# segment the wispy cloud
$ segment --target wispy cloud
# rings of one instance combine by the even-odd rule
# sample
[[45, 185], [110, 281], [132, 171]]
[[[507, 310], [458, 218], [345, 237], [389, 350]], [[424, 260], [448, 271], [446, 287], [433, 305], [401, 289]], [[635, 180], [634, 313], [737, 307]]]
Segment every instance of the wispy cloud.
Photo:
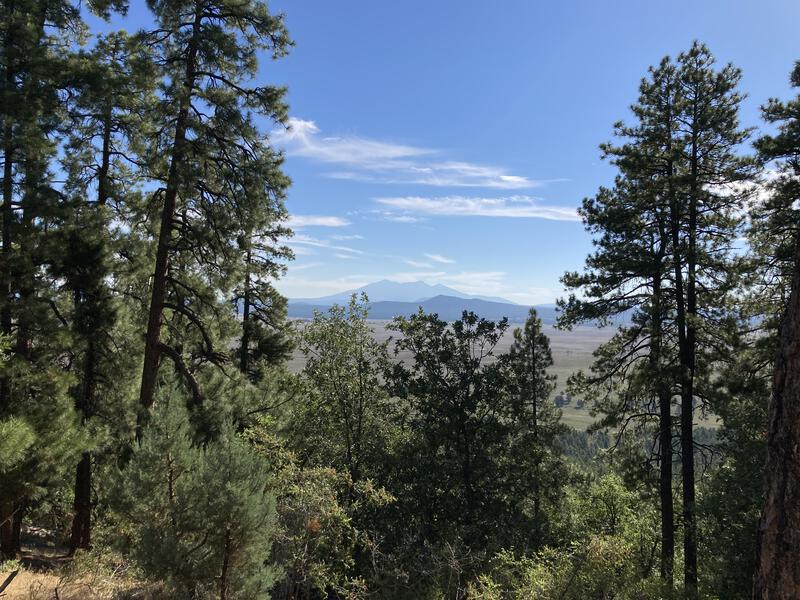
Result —
[[319, 128], [313, 121], [290, 117], [288, 127], [274, 130], [271, 135], [273, 140], [290, 154], [344, 168], [327, 173], [329, 177], [362, 181], [393, 184], [414, 184], [444, 187], [481, 187], [499, 189], [520, 189], [537, 187], [545, 182], [508, 172], [505, 168], [443, 158], [441, 151], [416, 146], [387, 142], [356, 136], [331, 137], [322, 135]]
[[537, 198], [526, 196], [517, 196], [493, 198], [454, 196], [432, 197], [405, 196], [377, 198], [376, 202], [393, 210], [387, 211], [397, 217], [417, 218], [416, 215], [444, 216], [471, 216], [521, 218], [535, 218], [564, 221], [580, 221], [576, 209], [545, 204]]
[[354, 254], [336, 253], [333, 255], [337, 258], [346, 260], [350, 260], [355, 258]]
[[403, 259], [403, 262], [415, 268], [424, 269], [430, 269], [434, 267], [430, 262], [418, 261], [411, 259]]
[[443, 264], [454, 264], [456, 261], [447, 257], [443, 256], [439, 254], [432, 254], [426, 253], [425, 256], [429, 259], [435, 262]]
[[313, 249], [305, 246], [299, 245], [293, 245], [287, 241], [287, 244], [291, 249], [295, 256], [310, 256], [316, 253]]
[[296, 229], [313, 226], [322, 227], [343, 227], [351, 224], [347, 220], [337, 216], [313, 215], [291, 215], [288, 220], [288, 224], [291, 228]]
[[407, 214], [401, 214], [391, 210], [381, 209], [376, 209], [371, 211], [372, 214], [376, 215], [378, 219], [385, 221], [400, 223], [417, 223], [424, 220], [423, 218], [414, 216]]
[[331, 238], [332, 239], [340, 241], [359, 240], [364, 239], [363, 236], [356, 234], [350, 235], [332, 235]]
[[316, 238], [303, 234], [297, 234], [287, 242], [296, 254], [309, 254], [309, 252], [303, 252], [307, 247], [329, 249], [327, 250], [356, 254], [360, 255], [364, 253], [363, 251], [347, 246], [335, 244], [329, 240]]
[[292, 264], [288, 267], [292, 271], [296, 271], [310, 269], [324, 265], [320, 262], [312, 262], [310, 263], [296, 264]]
[[320, 130], [314, 121], [295, 118], [289, 118], [288, 127], [274, 130], [271, 135], [273, 140], [279, 144], [285, 145], [291, 154], [314, 159], [324, 162], [342, 165], [349, 165], [375, 169], [392, 166], [396, 161], [433, 153], [432, 151], [413, 146], [390, 143], [354, 136], [334, 137], [320, 135]]

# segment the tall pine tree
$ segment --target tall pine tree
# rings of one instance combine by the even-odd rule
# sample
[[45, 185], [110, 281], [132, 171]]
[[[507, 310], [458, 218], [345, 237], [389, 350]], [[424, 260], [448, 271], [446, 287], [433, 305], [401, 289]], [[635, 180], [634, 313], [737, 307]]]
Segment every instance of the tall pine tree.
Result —
[[[243, 254], [237, 242], [243, 235], [248, 241], [285, 215], [281, 202], [288, 180], [280, 173], [280, 156], [265, 143], [254, 119], [258, 116], [283, 121], [287, 115], [281, 87], [248, 85], [258, 68], [257, 52], [264, 50], [276, 58], [285, 54], [290, 44], [281, 16], [271, 16], [264, 1], [250, 0], [234, 4], [219, 0], [149, 1], [158, 27], [147, 36], [164, 76], [157, 119], [159, 135], [150, 150], [148, 173], [160, 186], [151, 199], [157, 244], [153, 267], [140, 395], [140, 428], [153, 402], [161, 357], [168, 356], [191, 390], [194, 404], [202, 405], [203, 395], [196, 371], [205, 363], [221, 364], [228, 359], [222, 347], [230, 334], [219, 330], [231, 308], [219, 306], [219, 296], [230, 298], [237, 278], [243, 278]], [[161, 336], [168, 316], [171, 334]]]

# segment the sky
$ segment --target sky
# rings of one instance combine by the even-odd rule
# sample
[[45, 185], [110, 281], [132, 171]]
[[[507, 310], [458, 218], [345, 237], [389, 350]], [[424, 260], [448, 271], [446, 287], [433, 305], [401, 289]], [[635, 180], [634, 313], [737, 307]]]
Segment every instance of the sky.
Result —
[[707, 43], [721, 64], [731, 62], [743, 69], [741, 90], [747, 93], [741, 116], [744, 126], [760, 126], [759, 108], [769, 97], [790, 97], [788, 77], [795, 60], [800, 59], [800, 3], [795, 0], [587, 0], [583, 1], [483, 0], [406, 0], [402, 2], [367, 0], [277, 0], [270, 3], [272, 12], [283, 12], [295, 45], [289, 56], [273, 62], [264, 56], [260, 81], [289, 87], [290, 125], [270, 130], [271, 142], [286, 152], [285, 168], [293, 182], [287, 198], [296, 257], [276, 287], [287, 297], [318, 297], [384, 279], [441, 283], [468, 293], [498, 296], [523, 304], [551, 303], [565, 294], [558, 280], [565, 271], [579, 270], [593, 246], [575, 211], [582, 199], [613, 180], [615, 170], [601, 160], [598, 144], [610, 140], [614, 121], [630, 119], [629, 105], [635, 101], [640, 78], [665, 55], [677, 55], [697, 39]]

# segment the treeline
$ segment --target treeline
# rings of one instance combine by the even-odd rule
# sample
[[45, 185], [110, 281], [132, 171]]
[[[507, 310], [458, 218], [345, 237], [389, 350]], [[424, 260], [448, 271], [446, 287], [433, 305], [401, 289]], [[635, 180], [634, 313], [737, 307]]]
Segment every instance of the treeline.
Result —
[[[614, 183], [583, 202], [580, 214], [597, 243], [583, 271], [562, 278], [571, 295], [560, 303], [560, 327], [632, 317], [596, 353], [591, 372], [573, 375], [567, 385], [598, 417], [591, 433], [568, 431], [553, 403], [552, 355], [540, 321], [533, 312], [504, 355], [494, 349], [510, 325], [466, 313], [452, 324], [422, 312], [392, 322], [393, 339], [382, 345], [371, 335], [365, 296], [296, 327], [286, 320], [286, 301], [272, 287], [291, 258], [285, 201], [289, 182], [267, 133], [287, 120], [284, 88], [260, 83], [260, 57], [282, 58], [293, 46], [282, 20], [258, 0], [149, 0], [149, 30], [96, 34], [84, 22], [88, 10], [105, 19], [128, 9], [123, 0], [96, 0], [86, 5], [60, 0], [0, 0], [0, 138], [3, 161], [0, 255], [0, 558], [19, 558], [27, 523], [47, 527], [75, 554], [131, 565], [150, 594], [173, 598], [628, 598], [745, 598], [751, 595], [767, 453], [767, 409], [781, 322], [798, 268], [797, 203], [800, 198], [800, 100], [767, 103], [763, 115], [776, 134], [760, 136], [738, 124], [740, 71], [719, 64], [701, 43], [653, 68], [642, 81], [631, 122], [615, 124], [616, 141], [601, 147], [618, 172]], [[772, 418], [769, 511], [761, 530], [759, 597], [777, 586], [792, 598], [791, 578], [767, 573], [773, 564], [789, 573], [798, 558], [773, 515], [780, 513], [788, 438]], [[791, 373], [791, 331], [785, 323], [778, 373]], [[297, 347], [307, 356], [303, 373], [292, 376], [284, 363]], [[696, 427], [697, 414], [709, 413], [720, 425], [714, 432]]]

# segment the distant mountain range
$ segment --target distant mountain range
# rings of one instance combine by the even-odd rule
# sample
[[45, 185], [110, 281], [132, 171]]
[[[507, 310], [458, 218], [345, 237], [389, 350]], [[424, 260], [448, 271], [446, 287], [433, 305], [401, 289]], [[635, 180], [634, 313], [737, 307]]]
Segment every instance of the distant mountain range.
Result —
[[[469, 310], [486, 319], [498, 320], [506, 316], [512, 323], [523, 323], [527, 317], [530, 307], [513, 303], [501, 298], [468, 295], [443, 285], [430, 285], [423, 282], [399, 283], [383, 280], [357, 289], [319, 298], [305, 299], [290, 299], [288, 307], [289, 318], [312, 318], [315, 310], [324, 312], [334, 304], [346, 304], [353, 293], [360, 294], [363, 290], [370, 300], [370, 319], [387, 320], [399, 316], [408, 316], [417, 312], [421, 306], [426, 313], [435, 313], [443, 320], [451, 321], [460, 318], [463, 311]], [[555, 305], [541, 305], [535, 307], [539, 316], [545, 324], [554, 324], [556, 319]]]
[[382, 302], [386, 301], [403, 302], [422, 302], [437, 296], [446, 296], [465, 299], [479, 299], [497, 303], [516, 304], [503, 298], [487, 296], [465, 294], [442, 284], [431, 285], [421, 281], [401, 283], [387, 280], [382, 280], [358, 288], [323, 297], [291, 299], [290, 302], [297, 304], [329, 305], [347, 303], [352, 295], [366, 293], [371, 302]]

